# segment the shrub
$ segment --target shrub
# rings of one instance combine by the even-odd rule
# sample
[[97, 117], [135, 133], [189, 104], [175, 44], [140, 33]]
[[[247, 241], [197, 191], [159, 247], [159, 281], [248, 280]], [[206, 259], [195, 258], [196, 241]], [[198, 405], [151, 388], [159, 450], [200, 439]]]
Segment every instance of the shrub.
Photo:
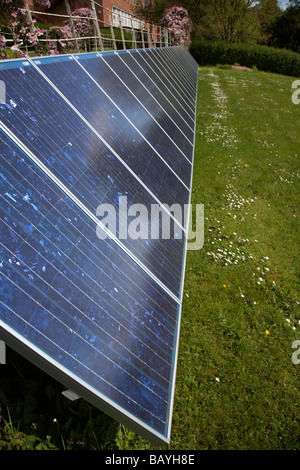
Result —
[[300, 76], [300, 54], [288, 50], [272, 48], [267, 46], [253, 45], [241, 43], [236, 44], [232, 43], [206, 41], [198, 39], [194, 39], [191, 44], [190, 51], [193, 56], [199, 65], [235, 64], [236, 62], [242, 66], [250, 67], [257, 67], [258, 70], [296, 77]]

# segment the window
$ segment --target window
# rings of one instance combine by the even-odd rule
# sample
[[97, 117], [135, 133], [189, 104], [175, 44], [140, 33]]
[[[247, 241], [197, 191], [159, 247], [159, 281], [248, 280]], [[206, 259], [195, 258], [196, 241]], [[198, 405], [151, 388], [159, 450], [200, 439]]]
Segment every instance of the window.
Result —
[[122, 27], [127, 28], [141, 29], [141, 21], [136, 18], [135, 16], [128, 12], [120, 9], [116, 7], [113, 7], [113, 26], [115, 27], [119, 27], [120, 25], [120, 19]]

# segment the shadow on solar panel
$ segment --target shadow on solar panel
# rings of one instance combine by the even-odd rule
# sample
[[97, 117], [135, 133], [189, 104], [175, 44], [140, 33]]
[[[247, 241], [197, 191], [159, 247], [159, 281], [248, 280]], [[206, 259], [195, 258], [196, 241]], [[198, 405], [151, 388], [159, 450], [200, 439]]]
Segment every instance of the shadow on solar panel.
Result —
[[[194, 132], [197, 79], [197, 65], [182, 46], [157, 49], [94, 53], [0, 62], [0, 79], [5, 85], [5, 99], [0, 106], [1, 116], [1, 282], [0, 337], [12, 347], [81, 396], [155, 444], [169, 443], [174, 392], [187, 238], [187, 221], [171, 207], [184, 207], [190, 200], [194, 144]], [[151, 216], [156, 209], [156, 228]]]

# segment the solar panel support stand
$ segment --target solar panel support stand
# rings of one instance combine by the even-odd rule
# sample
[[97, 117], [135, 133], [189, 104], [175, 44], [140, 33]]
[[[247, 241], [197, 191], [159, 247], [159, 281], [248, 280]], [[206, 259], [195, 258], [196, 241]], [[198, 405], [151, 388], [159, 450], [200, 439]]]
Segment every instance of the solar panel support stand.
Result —
[[4, 341], [0, 340], [0, 365], [2, 365], [6, 364], [6, 345]]
[[83, 398], [71, 389], [67, 389], [62, 392], [62, 395], [69, 399], [71, 401], [75, 401], [81, 398]]

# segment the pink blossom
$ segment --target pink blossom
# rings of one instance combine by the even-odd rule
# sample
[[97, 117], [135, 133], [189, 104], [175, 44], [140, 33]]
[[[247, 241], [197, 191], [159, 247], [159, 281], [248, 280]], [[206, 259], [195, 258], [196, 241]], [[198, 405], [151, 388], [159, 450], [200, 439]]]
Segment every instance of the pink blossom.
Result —
[[38, 0], [38, 2], [41, 6], [49, 8], [51, 7], [51, 2], [48, 0]]
[[[90, 36], [93, 32], [94, 26], [93, 11], [89, 8], [80, 8], [72, 12], [73, 21], [75, 32], [75, 34], [79, 41], [79, 48], [81, 45], [80, 38]], [[58, 42], [59, 46], [63, 49], [70, 48], [74, 48], [75, 44], [74, 41], [61, 41], [64, 39], [73, 39], [73, 35], [69, 21], [67, 20], [64, 26], [60, 27], [52, 27], [49, 29], [51, 37], [62, 40]]]
[[185, 8], [178, 6], [172, 6], [165, 9], [163, 16], [160, 22], [163, 27], [168, 28], [172, 32], [175, 45], [183, 45], [186, 47], [188, 47], [190, 43], [190, 37], [192, 29], [192, 23], [189, 17], [188, 12]]
[[14, 52], [20, 52], [20, 50], [18, 46], [14, 44], [14, 45], [9, 48]]

